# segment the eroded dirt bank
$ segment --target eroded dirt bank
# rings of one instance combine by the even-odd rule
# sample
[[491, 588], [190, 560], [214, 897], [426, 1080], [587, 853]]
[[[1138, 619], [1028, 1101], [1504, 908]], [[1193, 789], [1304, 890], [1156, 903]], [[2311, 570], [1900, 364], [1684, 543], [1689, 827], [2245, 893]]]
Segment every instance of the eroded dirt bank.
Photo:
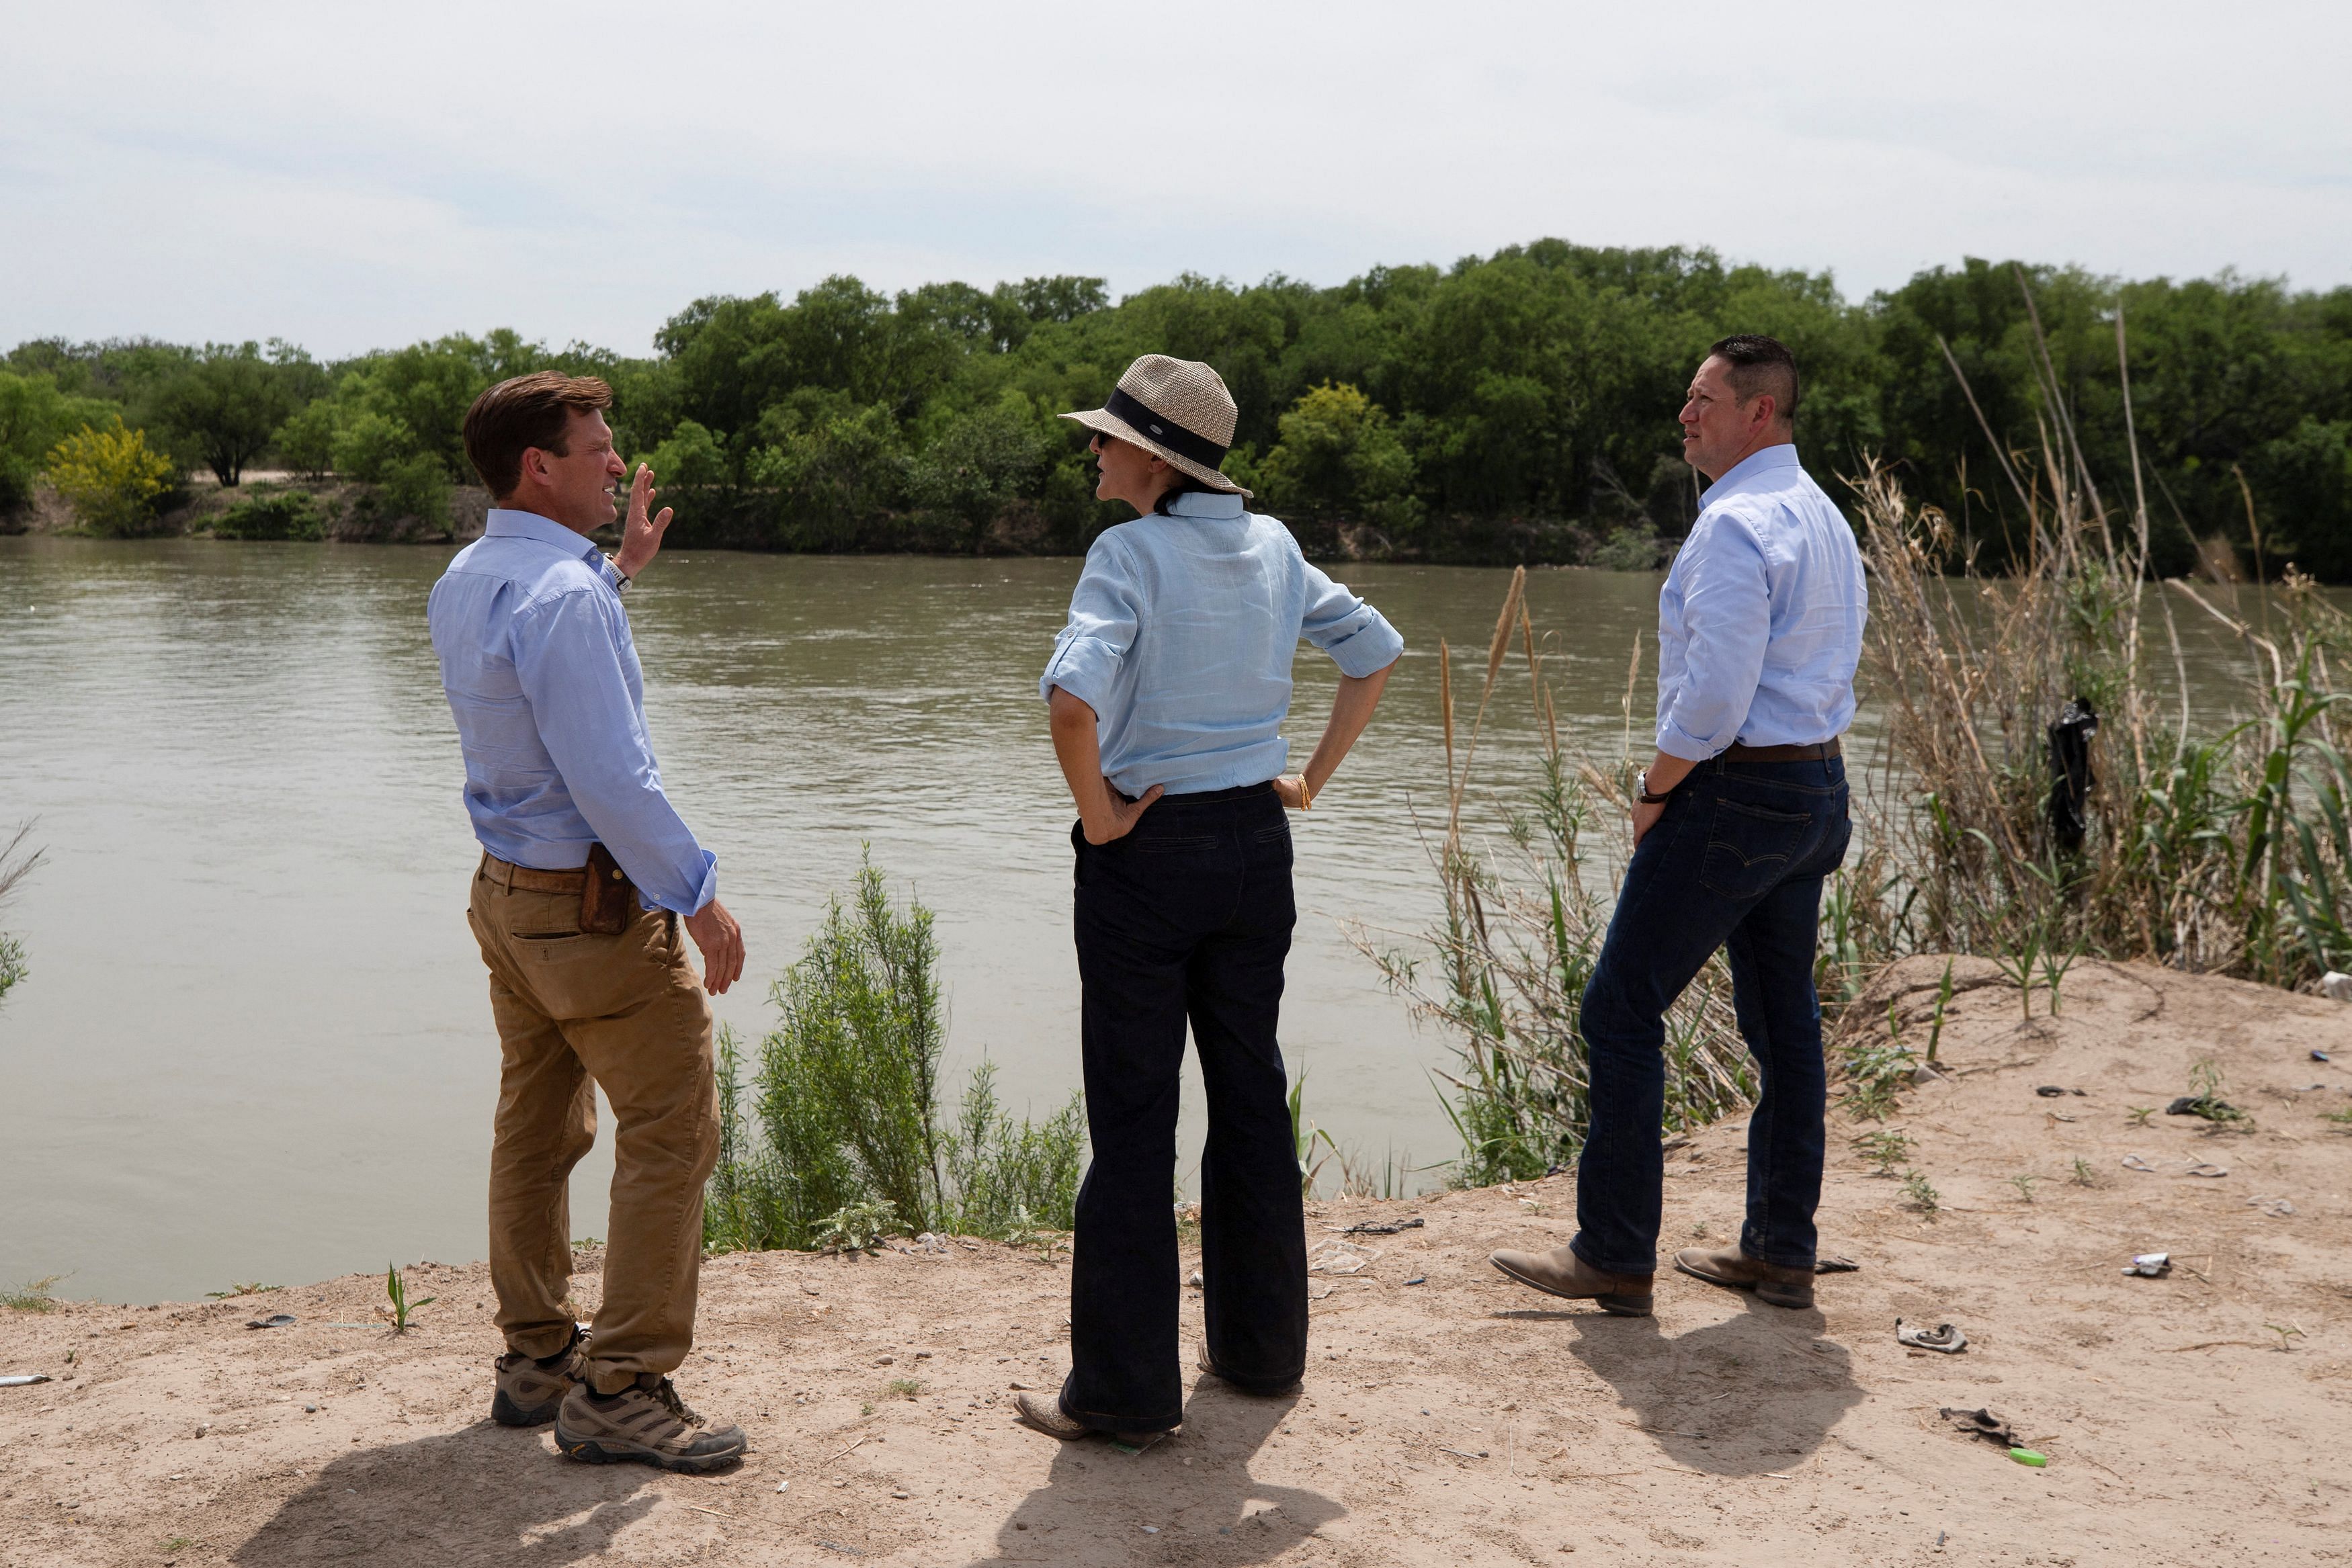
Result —
[[[1201, 1386], [1180, 1436], [1136, 1456], [1097, 1443], [1063, 1448], [1012, 1425], [1011, 1390], [1053, 1385], [1064, 1365], [1066, 1270], [991, 1244], [852, 1260], [779, 1254], [714, 1260], [707, 1268], [699, 1348], [679, 1376], [689, 1399], [742, 1422], [757, 1451], [736, 1475], [700, 1480], [560, 1461], [546, 1437], [488, 1424], [488, 1285], [480, 1267], [412, 1270], [411, 1291], [440, 1298], [397, 1340], [373, 1317], [383, 1281], [362, 1276], [218, 1303], [0, 1313], [0, 1372], [48, 1372], [57, 1383], [0, 1390], [0, 1562], [9, 1564], [686, 1563], [1105, 1564], [1651, 1563], [2259, 1563], [2352, 1561], [2352, 1141], [2323, 1116], [2351, 1107], [2352, 1056], [2352, 1009], [2224, 981], [2086, 964], [2066, 980], [2063, 1016], [2021, 1026], [2015, 992], [1990, 985], [1958, 997], [1941, 1042], [1952, 1075], [1909, 1093], [1893, 1120], [1942, 1207], [1927, 1217], [1843, 1139], [1857, 1128], [1838, 1118], [1822, 1215], [1823, 1248], [1862, 1266], [1822, 1280], [1819, 1312], [1784, 1312], [1664, 1273], [1654, 1320], [1622, 1320], [1520, 1291], [1485, 1265], [1495, 1245], [1554, 1245], [1572, 1231], [1573, 1178], [1401, 1203], [1329, 1202], [1312, 1211], [1316, 1243], [1354, 1222], [1425, 1216], [1425, 1227], [1361, 1240], [1377, 1253], [1359, 1272], [1316, 1274], [1315, 1353], [1302, 1396], [1265, 1403]], [[1669, 1154], [1667, 1247], [1736, 1230], [1743, 1130], [1736, 1118]], [[1937, 1406], [1989, 1405], [2051, 1462], [2032, 1470], [1944, 1427]], [[2210, 1057], [2252, 1132], [2162, 1113]], [[1900, 1348], [1894, 1320], [1961, 1324], [1970, 1348], [1952, 1357]], [[2178, 1260], [2168, 1279], [2126, 1278], [2129, 1256], [2158, 1249]], [[1921, 1018], [1941, 963], [1900, 971]], [[249, 1332], [247, 1319], [283, 1311], [295, 1327]]]

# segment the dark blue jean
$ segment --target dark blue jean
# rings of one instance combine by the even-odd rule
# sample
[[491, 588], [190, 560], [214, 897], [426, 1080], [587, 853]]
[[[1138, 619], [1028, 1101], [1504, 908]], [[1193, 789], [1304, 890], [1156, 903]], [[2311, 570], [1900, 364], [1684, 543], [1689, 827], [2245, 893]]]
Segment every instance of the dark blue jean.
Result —
[[1304, 1372], [1307, 1315], [1303, 1206], [1276, 1033], [1285, 964], [1295, 920], [1291, 841], [1284, 807], [1262, 787], [1159, 800], [1124, 839], [1091, 846], [1076, 829], [1075, 935], [1082, 984], [1082, 1061], [1092, 1160], [1077, 1197], [1072, 1277], [1072, 1371], [1061, 1395], [1064, 1411], [1091, 1427], [1121, 1432], [1165, 1429], [1181, 1422], [1183, 1378], [1179, 1355], [1179, 1258], [1173, 1203], [1180, 1074], [1189, 1021], [1207, 1096], [1208, 1126], [1200, 1186], [1206, 1346], [1216, 1368], [1244, 1385], [1286, 1386]]
[[1813, 972], [1822, 880], [1841, 864], [1852, 832], [1842, 759], [1786, 762], [1707, 761], [1688, 774], [1632, 858], [1599, 960], [1582, 998], [1581, 1030], [1589, 1054], [1591, 1121], [1579, 1165], [1577, 1254], [1594, 1268], [1622, 1274], [1649, 1274], [1655, 1267], [1663, 1186], [1664, 1014], [1717, 950], [1727, 950], [1738, 1028], [1758, 1066], [1761, 1091], [1748, 1122], [1747, 1210], [1739, 1245], [1748, 1256], [1788, 1268], [1811, 1268], [1823, 1155], [1826, 1075]]

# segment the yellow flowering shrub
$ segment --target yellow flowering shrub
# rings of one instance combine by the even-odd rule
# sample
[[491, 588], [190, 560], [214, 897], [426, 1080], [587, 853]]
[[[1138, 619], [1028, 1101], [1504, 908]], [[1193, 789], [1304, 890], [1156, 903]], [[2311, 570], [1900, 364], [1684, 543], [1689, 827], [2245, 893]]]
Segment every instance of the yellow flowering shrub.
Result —
[[167, 488], [174, 475], [173, 464], [148, 445], [143, 431], [127, 429], [118, 414], [106, 430], [88, 424], [58, 443], [48, 455], [45, 477], [89, 530], [106, 535], [134, 532], [153, 515], [154, 499]]

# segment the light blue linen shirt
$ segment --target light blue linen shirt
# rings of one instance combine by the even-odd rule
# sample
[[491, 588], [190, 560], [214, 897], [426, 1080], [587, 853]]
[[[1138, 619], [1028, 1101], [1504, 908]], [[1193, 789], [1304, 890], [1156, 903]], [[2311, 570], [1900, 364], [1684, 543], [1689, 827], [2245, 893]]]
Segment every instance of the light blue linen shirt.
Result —
[[1376, 610], [1306, 561], [1294, 538], [1277, 520], [1245, 511], [1240, 496], [1192, 491], [1172, 500], [1169, 515], [1152, 514], [1107, 530], [1093, 544], [1039, 689], [1045, 697], [1058, 685], [1096, 710], [1104, 773], [1130, 798], [1158, 784], [1173, 795], [1259, 784], [1284, 772], [1289, 743], [1278, 733], [1289, 707], [1296, 648], [1302, 635], [1330, 656], [1345, 674], [1361, 677], [1389, 667], [1402, 652], [1402, 638]]
[[1801, 466], [1794, 445], [1782, 443], [1750, 455], [1704, 493], [1701, 510], [1661, 590], [1656, 747], [1669, 755], [1697, 762], [1710, 758], [1736, 741], [1752, 746], [1816, 744], [1841, 737], [1854, 715], [1853, 687], [1868, 605], [1861, 553], [1849, 523]]
[[665, 796], [645, 720], [640, 665], [612, 570], [595, 546], [569, 527], [529, 512], [492, 508], [483, 538], [458, 552], [431, 592], [427, 619], [466, 764], [465, 802], [478, 840], [492, 855], [525, 867], [555, 871], [583, 866], [592, 842], [602, 841], [638, 890], [643, 904], [694, 915], [716, 895], [715, 856], [701, 847]]

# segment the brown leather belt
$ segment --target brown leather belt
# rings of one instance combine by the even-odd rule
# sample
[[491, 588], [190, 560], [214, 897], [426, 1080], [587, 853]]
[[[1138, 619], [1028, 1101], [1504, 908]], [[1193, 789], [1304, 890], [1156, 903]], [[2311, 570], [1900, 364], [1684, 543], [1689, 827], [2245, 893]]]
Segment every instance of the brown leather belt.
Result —
[[1736, 761], [1775, 762], [1829, 759], [1840, 757], [1842, 750], [1840, 739], [1832, 739], [1827, 742], [1803, 745], [1784, 745], [1752, 747], [1735, 742], [1719, 755], [1720, 759]]
[[543, 870], [520, 866], [494, 856], [485, 851], [481, 860], [480, 873], [502, 887], [536, 892], [580, 894], [585, 879], [585, 867], [564, 870]]

